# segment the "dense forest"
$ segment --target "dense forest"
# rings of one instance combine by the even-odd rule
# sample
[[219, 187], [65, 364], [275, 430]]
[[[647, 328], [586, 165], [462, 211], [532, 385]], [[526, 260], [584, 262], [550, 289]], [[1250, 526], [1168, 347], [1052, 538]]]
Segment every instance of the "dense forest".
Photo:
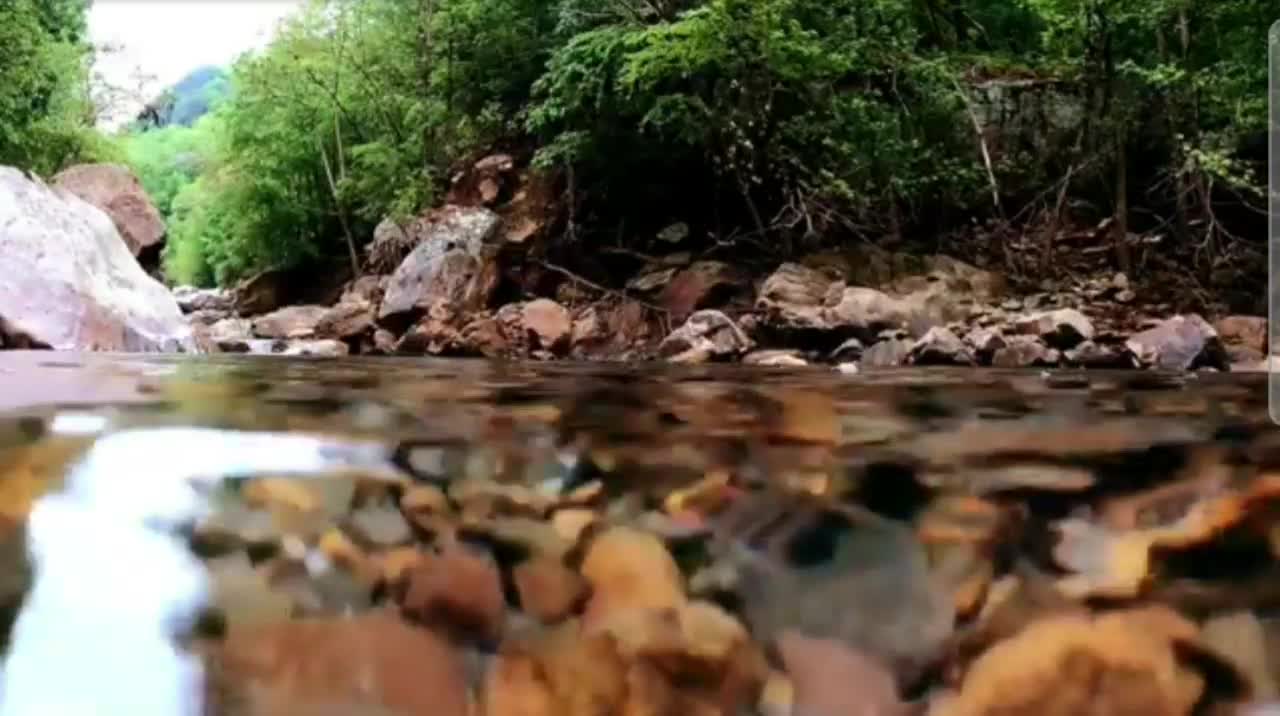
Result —
[[[48, 173], [74, 161], [123, 157], [133, 165], [169, 223], [164, 269], [175, 283], [228, 283], [262, 268], [340, 256], [368, 241], [380, 218], [411, 215], [441, 199], [456, 168], [500, 147], [558, 178], [571, 211], [561, 239], [584, 247], [644, 241], [673, 220], [689, 223], [693, 242], [776, 256], [852, 241], [908, 241], [960, 235], [1012, 236], [1072, 223], [1106, 226], [1114, 269], [1130, 271], [1132, 236], [1159, 237], [1165, 259], [1192, 266], [1205, 285], [1257, 260], [1264, 247], [1267, 27], [1280, 16], [1277, 0], [312, 0], [265, 51], [240, 58], [205, 104], [179, 121], [140, 121], [121, 137], [106, 138], [92, 130], [84, 0], [8, 0], [0, 9], [0, 162]], [[978, 116], [999, 88], [1034, 88], [1049, 109], [1075, 118], [998, 147]]]
[[8, 0], [0, 5], [0, 164], [15, 166], [47, 175], [77, 161], [118, 158], [118, 149], [94, 129], [96, 111], [90, 96], [89, 53], [85, 0]]

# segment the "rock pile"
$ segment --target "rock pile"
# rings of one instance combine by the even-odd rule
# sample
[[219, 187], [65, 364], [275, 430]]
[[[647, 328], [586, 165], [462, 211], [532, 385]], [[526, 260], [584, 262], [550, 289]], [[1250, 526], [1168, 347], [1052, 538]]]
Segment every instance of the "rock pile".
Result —
[[[817, 255], [804, 261], [779, 265], [754, 291], [745, 272], [718, 261], [699, 261], [686, 252], [653, 259], [628, 282], [625, 294], [602, 293], [599, 287], [563, 275], [551, 284], [557, 297], [512, 301], [503, 297], [536, 279], [527, 276], [526, 247], [512, 243], [502, 207], [448, 205], [403, 225], [385, 225], [371, 251], [371, 265], [400, 259], [389, 275], [368, 275], [347, 286], [337, 304], [282, 307], [266, 298], [263, 279], [249, 280], [232, 302], [241, 316], [255, 315], [253, 323], [227, 322], [226, 300], [184, 291], [184, 302], [212, 350], [282, 353], [302, 341], [309, 352], [465, 356], [500, 358], [664, 359], [680, 363], [742, 361], [750, 364], [794, 367], [814, 363], [840, 364], [848, 371], [909, 366], [1075, 367], [1079, 368], [1246, 369], [1257, 367], [1265, 351], [1266, 319], [1236, 316], [1212, 325], [1195, 314], [1145, 321], [1129, 307], [1135, 301], [1124, 277], [1082, 283], [1072, 291], [1012, 297], [997, 275], [942, 256], [911, 257], [868, 248], [855, 257]], [[493, 182], [510, 170], [506, 162], [485, 163]], [[480, 183], [460, 194], [497, 197]], [[216, 304], [224, 313], [202, 308]]]
[[[542, 261], [538, 241], [557, 221], [554, 186], [519, 169], [511, 155], [487, 156], [456, 176], [446, 204], [407, 221], [384, 220], [367, 252], [366, 274], [348, 282], [340, 273], [319, 278], [268, 270], [230, 291], [175, 288], [172, 296], [187, 316], [198, 347], [204, 351], [301, 355], [397, 354], [539, 359], [663, 359], [680, 363], [741, 361], [755, 365], [796, 367], [812, 363], [835, 363], [848, 372], [908, 366], [1050, 367], [1189, 370], [1265, 368], [1267, 322], [1262, 317], [1230, 316], [1212, 324], [1195, 314], [1169, 316], [1156, 305], [1149, 320], [1136, 307], [1142, 304], [1125, 275], [1083, 281], [1063, 290], [1014, 297], [999, 276], [944, 256], [916, 256], [863, 247], [816, 254], [780, 265], [754, 286], [749, 271], [678, 250], [690, 233], [686, 224], [669, 226], [652, 242], [674, 252], [646, 258], [616, 292]], [[106, 210], [133, 254], [159, 246], [165, 229], [134, 179], [122, 167], [91, 165], [65, 171], [56, 182]], [[71, 347], [174, 349], [183, 342], [70, 337], [97, 328], [65, 329], [56, 346]], [[16, 308], [0, 311], [8, 346], [56, 344], [26, 330]], [[151, 296], [160, 312], [173, 301]], [[76, 294], [108, 291], [77, 286]], [[102, 322], [77, 309], [93, 327]], [[139, 290], [115, 292], [141, 298]]]
[[[995, 277], [970, 266], [937, 260], [948, 269], [891, 281], [878, 288], [850, 286], [820, 270], [796, 263], [783, 264], [763, 282], [754, 310], [738, 314], [737, 324], [747, 331], [751, 343], [768, 348], [792, 349], [792, 359], [843, 364], [857, 362], [864, 368], [886, 368], [911, 365], [992, 366], [1002, 368], [1052, 367], [1107, 368], [1155, 368], [1171, 370], [1251, 368], [1260, 361], [1265, 348], [1266, 319], [1238, 316], [1219, 321], [1226, 340], [1215, 327], [1196, 314], [1142, 322], [1130, 330], [1107, 316], [1091, 319], [1085, 294], [1035, 295], [1022, 299], [1002, 297]], [[699, 354], [665, 353], [679, 360], [714, 360], [733, 356], [732, 352], [703, 351]], [[669, 341], [677, 341], [702, 329], [691, 322], [676, 330]]]

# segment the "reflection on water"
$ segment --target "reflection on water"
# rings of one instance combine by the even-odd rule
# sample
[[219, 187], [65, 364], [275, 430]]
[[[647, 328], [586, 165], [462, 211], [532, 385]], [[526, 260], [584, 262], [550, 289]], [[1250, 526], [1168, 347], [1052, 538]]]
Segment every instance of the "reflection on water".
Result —
[[[0, 714], [452, 714], [480, 706], [486, 714], [687, 713], [840, 713], [849, 688], [889, 709], [920, 707], [944, 714], [1037, 713], [1038, 663], [1056, 676], [1059, 702], [1070, 702], [1073, 677], [1051, 658], [1058, 648], [1103, 675], [1122, 661], [1131, 706], [1152, 714], [1274, 700], [1280, 674], [1280, 436], [1268, 426], [1266, 375], [1053, 374], [919, 369], [844, 376], [824, 370], [427, 361], [77, 356], [0, 352], [0, 613], [8, 623]], [[1101, 713], [1118, 696], [1095, 684], [1077, 713]], [[1018, 656], [1020, 637], [1040, 633], [1039, 661]], [[673, 608], [676, 628], [646, 621]], [[1053, 620], [1078, 619], [1059, 633]]]
[[[192, 716], [201, 714], [202, 676], [198, 659], [181, 649], [178, 640], [188, 635], [212, 597], [203, 565], [189, 550], [183, 532], [209, 516], [227, 478], [266, 474], [326, 476], [340, 470], [358, 470], [392, 479], [398, 474], [390, 464], [391, 451], [378, 444], [347, 443], [299, 435], [238, 432], [179, 427], [123, 430], [103, 433], [71, 466], [62, 489], [36, 499], [26, 520], [26, 538], [35, 578], [12, 632], [0, 690], [0, 715], [93, 713]], [[91, 417], [71, 414], [54, 419], [53, 434], [95, 424]], [[68, 672], [83, 675], [74, 689], [62, 688]]]

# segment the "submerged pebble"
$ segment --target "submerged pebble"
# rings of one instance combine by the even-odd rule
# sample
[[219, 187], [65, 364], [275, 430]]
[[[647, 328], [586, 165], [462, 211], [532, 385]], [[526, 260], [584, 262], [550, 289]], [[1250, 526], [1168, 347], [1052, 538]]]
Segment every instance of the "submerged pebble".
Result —
[[[0, 686], [0, 715], [213, 716], [291, 714], [594, 716], [604, 713], [727, 716], [751, 709], [778, 716], [1099, 714], [1272, 713], [1280, 677], [1280, 555], [1280, 483], [1262, 381], [1220, 376], [1134, 387], [1100, 378], [1082, 386], [1027, 376], [977, 379], [970, 373], [908, 378], [885, 373], [763, 372], [759, 381], [666, 379], [618, 388], [617, 373], [422, 374], [367, 386], [325, 410], [303, 408], [331, 384], [322, 363], [269, 383], [279, 402], [201, 406], [244, 430], [147, 427], [187, 419], [162, 408], [75, 412], [0, 449], [0, 555], [11, 578], [0, 590], [0, 612], [15, 615]], [[229, 387], [209, 395], [263, 395]], [[413, 418], [370, 421], [372, 412]]]

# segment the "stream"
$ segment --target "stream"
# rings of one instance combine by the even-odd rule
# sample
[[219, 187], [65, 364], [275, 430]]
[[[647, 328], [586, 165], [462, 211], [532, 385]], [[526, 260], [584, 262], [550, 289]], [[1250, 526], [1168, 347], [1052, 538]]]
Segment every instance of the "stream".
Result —
[[[1267, 374], [901, 369], [846, 375], [824, 368], [488, 362], [465, 360], [114, 355], [0, 351], [0, 601], [0, 716], [199, 716], [221, 714], [660, 714], [1033, 714], [1052, 699], [1058, 713], [1273, 713], [1280, 677], [1280, 435], [1267, 416]], [[597, 631], [611, 634], [621, 687], [610, 691], [605, 657], [579, 654]], [[660, 608], [676, 613], [674, 637], [636, 616]], [[1039, 628], [1035, 658], [1018, 656], [1019, 640]]]

